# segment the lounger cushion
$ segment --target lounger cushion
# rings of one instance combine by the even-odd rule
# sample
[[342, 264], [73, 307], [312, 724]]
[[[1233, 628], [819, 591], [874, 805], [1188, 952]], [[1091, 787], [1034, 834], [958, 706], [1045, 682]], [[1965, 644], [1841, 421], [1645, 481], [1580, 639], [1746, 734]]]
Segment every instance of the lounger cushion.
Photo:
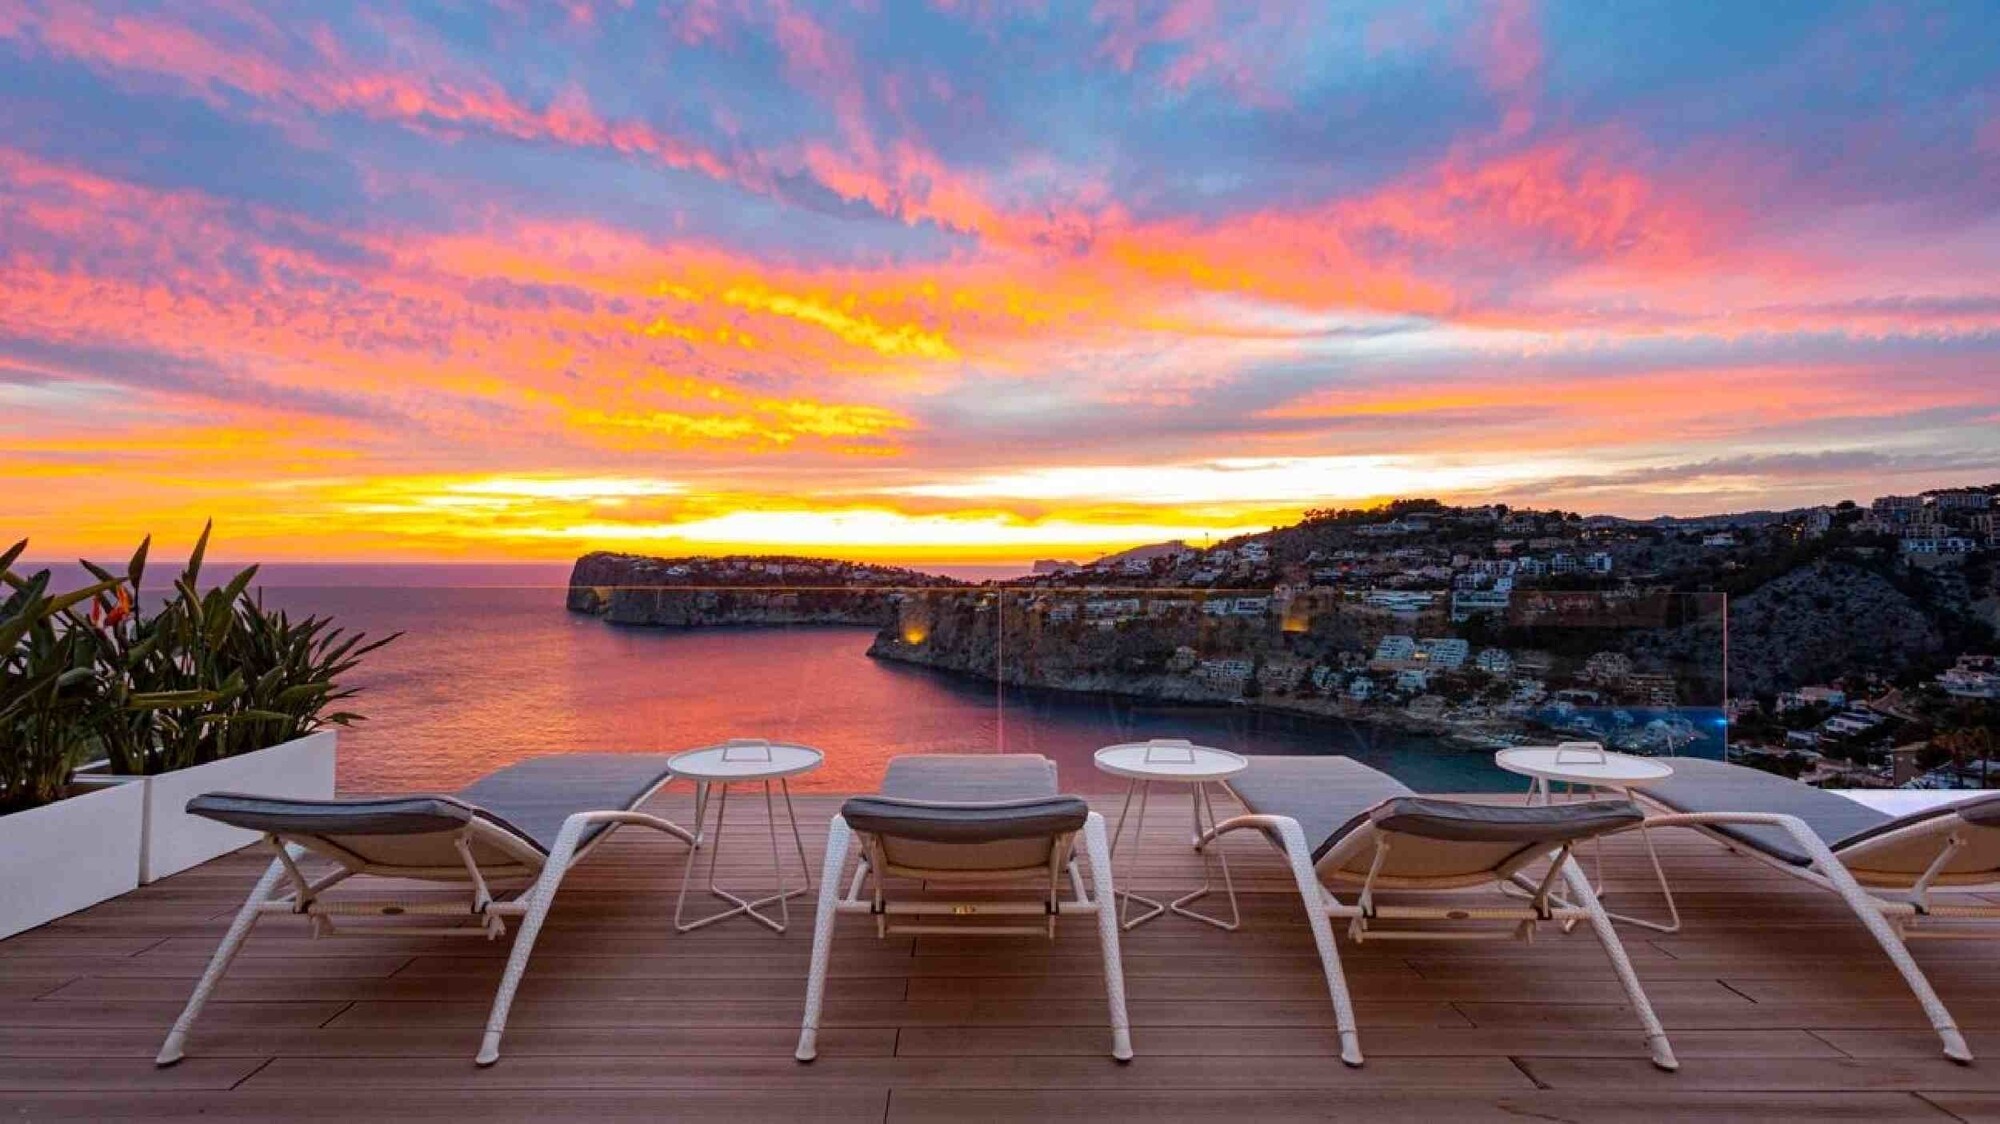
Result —
[[1563, 842], [1587, 838], [1631, 827], [1644, 819], [1644, 813], [1629, 800], [1597, 800], [1550, 806], [1505, 806], [1421, 797], [1398, 797], [1374, 807], [1368, 816], [1378, 830], [1452, 842], [1528, 844]]
[[1411, 789], [1387, 774], [1347, 757], [1265, 757], [1254, 757], [1245, 771], [1227, 781], [1228, 786], [1251, 813], [1285, 816], [1300, 822], [1316, 862], [1350, 831], [1368, 821], [1370, 811], [1387, 800], [1415, 795]]
[[[1823, 841], [1836, 848], [1895, 822], [1896, 818], [1839, 795], [1763, 771], [1709, 759], [1678, 757], [1663, 759], [1675, 769], [1671, 778], [1645, 786], [1642, 795], [1680, 813], [1739, 813], [1792, 815], [1804, 821]], [[1763, 825], [1716, 825], [1716, 831], [1772, 857], [1798, 866], [1810, 866], [1810, 857], [1780, 828]]]
[[425, 795], [343, 800], [284, 799], [225, 792], [198, 795], [186, 804], [187, 813], [252, 831], [281, 834], [398, 835], [456, 831], [476, 816], [478, 810], [449, 796]]
[[[431, 794], [324, 801], [279, 799], [231, 793], [208, 793], [188, 801], [187, 812], [251, 830], [295, 836], [406, 835], [456, 831], [475, 816], [511, 833], [530, 847], [547, 853], [565, 820], [577, 812], [632, 809], [669, 777], [668, 755], [614, 754], [569, 754], [532, 758], [489, 774], [454, 796]], [[601, 823], [589, 826], [578, 841], [580, 847], [613, 825]]]
[[841, 817], [855, 830], [906, 839], [949, 844], [975, 844], [1027, 838], [1048, 838], [1081, 830], [1088, 816], [1089, 806], [1081, 797], [1057, 796], [1025, 801], [976, 804], [939, 804], [907, 801], [884, 797], [857, 797], [843, 804]]
[[1082, 798], [1058, 795], [1056, 765], [1044, 756], [1021, 754], [939, 754], [898, 756], [889, 763], [880, 795], [852, 798], [843, 805], [842, 818], [855, 830], [926, 842], [972, 844], [1027, 838], [1044, 838], [1080, 830], [1090, 810]]
[[1031, 754], [936, 754], [898, 756], [890, 761], [879, 795], [900, 800], [940, 803], [992, 803], [1053, 797], [1058, 794], [1056, 763], [1045, 757]]
[[[670, 755], [646, 754], [580, 753], [535, 757], [490, 773], [459, 792], [457, 799], [476, 806], [509, 825], [545, 850], [552, 847], [564, 821], [572, 814], [588, 811], [631, 810], [668, 779]], [[579, 840], [579, 848], [613, 825], [601, 823], [589, 826]]]

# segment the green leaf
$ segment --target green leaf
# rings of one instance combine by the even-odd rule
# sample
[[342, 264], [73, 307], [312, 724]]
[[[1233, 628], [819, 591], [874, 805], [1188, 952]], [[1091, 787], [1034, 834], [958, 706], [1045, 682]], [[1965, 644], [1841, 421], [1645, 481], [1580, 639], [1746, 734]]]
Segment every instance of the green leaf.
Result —
[[273, 701], [278, 705], [290, 705], [316, 698], [329, 692], [333, 685], [330, 681], [323, 680], [296, 685], [278, 692]]
[[191, 553], [181, 579], [191, 589], [197, 581], [213, 527], [212, 517], [206, 523]]
[[24, 538], [0, 554], [0, 573], [11, 570], [12, 565], [26, 550], [29, 540]]
[[179, 691], [155, 692], [133, 694], [127, 701], [128, 708], [136, 710], [151, 710], [208, 705], [222, 700], [224, 696], [215, 691], [205, 690], [183, 690]]
[[138, 546], [128, 563], [127, 575], [136, 591], [142, 580], [145, 567], [150, 548], [150, 535], [147, 535]]
[[238, 573], [223, 589], [223, 601], [234, 602], [239, 598], [257, 573], [258, 567], [253, 565]]
[[49, 599], [42, 610], [44, 617], [55, 615], [81, 602], [86, 601], [122, 584], [118, 579], [111, 579], [73, 592]]

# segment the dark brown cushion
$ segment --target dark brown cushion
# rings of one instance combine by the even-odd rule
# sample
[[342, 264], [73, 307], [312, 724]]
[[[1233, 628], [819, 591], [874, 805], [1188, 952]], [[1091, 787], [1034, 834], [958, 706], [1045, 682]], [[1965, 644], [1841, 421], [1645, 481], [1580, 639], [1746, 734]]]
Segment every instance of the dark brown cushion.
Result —
[[1370, 811], [1368, 818], [1381, 831], [1447, 841], [1520, 844], [1559, 843], [1605, 834], [1634, 826], [1645, 818], [1640, 808], [1629, 800], [1595, 800], [1548, 806], [1507, 806], [1423, 797], [1400, 797], [1385, 802]]

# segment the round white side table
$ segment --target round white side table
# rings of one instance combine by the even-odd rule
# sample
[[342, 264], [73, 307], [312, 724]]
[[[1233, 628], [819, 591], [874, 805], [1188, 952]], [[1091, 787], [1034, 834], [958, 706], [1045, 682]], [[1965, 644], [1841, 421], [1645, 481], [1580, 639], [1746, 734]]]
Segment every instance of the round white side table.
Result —
[[[742, 914], [781, 934], [789, 925], [788, 899], [811, 891], [810, 868], [789, 793], [788, 778], [812, 771], [823, 763], [823, 754], [812, 747], [753, 739], [732, 739], [722, 744], [686, 752], [669, 759], [673, 776], [694, 781], [697, 786], [695, 829], [697, 846], [704, 842], [702, 831], [711, 794], [719, 788], [713, 836], [709, 841], [707, 891], [731, 905], [723, 911], [689, 921], [683, 917], [690, 876], [699, 858], [691, 853], [684, 869], [674, 916], [675, 931], [684, 933]], [[749, 783], [763, 784], [776, 892], [753, 901], [717, 887], [715, 879], [730, 786]], [[798, 853], [804, 887], [786, 889], [771, 782], [778, 782]], [[774, 902], [780, 906], [777, 920], [759, 910]]]
[[[1608, 792], [1628, 799], [1632, 791], [1673, 776], [1673, 767], [1661, 760], [1611, 752], [1594, 742], [1569, 742], [1554, 746], [1522, 746], [1499, 751], [1494, 760], [1501, 769], [1531, 778], [1527, 802], [1533, 806], [1553, 803], [1553, 785], [1563, 784], [1572, 798], [1578, 789]], [[1673, 895], [1647, 828], [1643, 822], [1637, 828], [1646, 846], [1669, 916], [1667, 923], [1606, 911], [1612, 918], [1659, 932], [1672, 933], [1680, 930], [1681, 922]], [[1603, 884], [1601, 839], [1592, 839], [1599, 895]]]
[[[1208, 846], [1217, 821], [1210, 803], [1208, 784], [1225, 780], [1242, 772], [1249, 762], [1239, 754], [1191, 743], [1183, 739], [1157, 739], [1146, 742], [1115, 745], [1099, 749], [1094, 756], [1097, 769], [1108, 774], [1127, 778], [1129, 783], [1119, 821], [1110, 841], [1113, 862], [1136, 793], [1139, 811], [1134, 829], [1135, 844], [1141, 838], [1149, 793], [1154, 781], [1190, 784], [1194, 819], [1193, 847], [1203, 855], [1204, 877], [1202, 887], [1166, 903], [1121, 890], [1120, 926], [1128, 931], [1169, 911], [1232, 932], [1240, 925], [1240, 916], [1225, 853]], [[1210, 855], [1218, 861], [1231, 912], [1228, 921], [1187, 908], [1213, 890]], [[1149, 908], [1134, 918], [1128, 914], [1134, 900]]]

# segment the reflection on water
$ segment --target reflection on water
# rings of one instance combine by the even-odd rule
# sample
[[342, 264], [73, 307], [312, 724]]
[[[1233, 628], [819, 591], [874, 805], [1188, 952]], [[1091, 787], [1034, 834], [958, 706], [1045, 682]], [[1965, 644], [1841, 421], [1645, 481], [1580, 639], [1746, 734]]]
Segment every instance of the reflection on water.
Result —
[[318, 588], [269, 589], [266, 601], [291, 609], [334, 614], [343, 625], [375, 633], [402, 630], [408, 635], [373, 656], [352, 683], [364, 690], [353, 706], [370, 720], [342, 736], [340, 788], [351, 792], [455, 788], [497, 766], [535, 754], [592, 749], [668, 752], [742, 735], [794, 740], [825, 750], [828, 765], [798, 784], [830, 791], [870, 791], [890, 756], [916, 752], [1035, 752], [1057, 760], [1066, 789], [1104, 791], [1121, 783], [1095, 773], [1089, 755], [1102, 744], [1173, 735], [1249, 754], [1346, 753], [1392, 773], [1421, 791], [1513, 790], [1520, 783], [1492, 766], [1490, 752], [1374, 727], [1223, 707], [1199, 707], [1010, 688], [1003, 707], [995, 685], [866, 657], [870, 631], [847, 626], [680, 631], [622, 628], [564, 611], [561, 588]]

